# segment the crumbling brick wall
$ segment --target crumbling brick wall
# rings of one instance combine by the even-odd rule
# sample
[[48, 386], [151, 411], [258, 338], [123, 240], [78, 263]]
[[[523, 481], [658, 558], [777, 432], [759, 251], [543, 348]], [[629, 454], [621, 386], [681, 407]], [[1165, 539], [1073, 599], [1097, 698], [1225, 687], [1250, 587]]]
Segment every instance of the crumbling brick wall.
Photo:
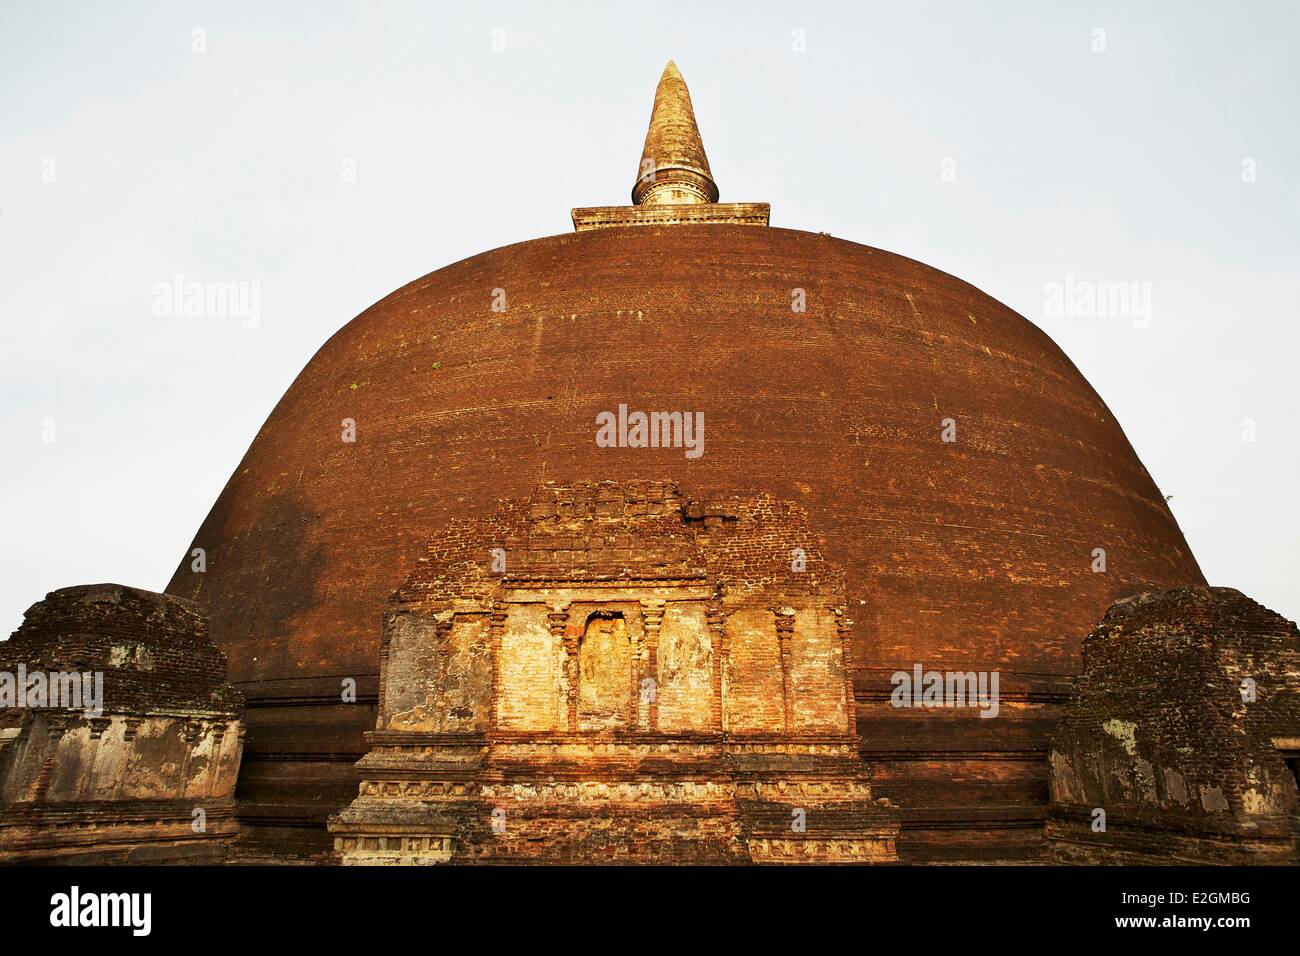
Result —
[[1297, 780], [1287, 759], [1300, 744], [1300, 653], [1296, 625], [1229, 588], [1194, 588], [1153, 592], [1116, 602], [1083, 645], [1084, 667], [1073, 698], [1056, 724], [1050, 758], [1052, 806], [1046, 833], [1055, 857], [1074, 862], [1288, 862], [1297, 859], [1292, 826], [1297, 806]]
[[[60, 589], [31, 607], [18, 631], [0, 646], [0, 861], [33, 863], [204, 862], [219, 860], [236, 834], [233, 796], [242, 748], [242, 699], [226, 682], [226, 658], [208, 637], [207, 615], [192, 601], [107, 583]], [[70, 699], [6, 694], [18, 687], [17, 676], [38, 674], [84, 675], [103, 690], [71, 705]]]
[[[844, 646], [843, 573], [824, 559], [801, 508], [759, 492], [688, 500], [674, 482], [649, 480], [543, 483], [529, 499], [502, 501], [490, 515], [458, 520], [434, 539], [405, 584], [395, 593], [381, 646], [383, 704], [379, 727], [396, 730], [482, 730], [485, 711], [494, 702], [502, 728], [517, 730], [566, 730], [569, 700], [589, 685], [567, 669], [565, 641], [580, 666], [593, 612], [603, 609], [620, 616], [619, 634], [630, 640], [643, 677], [654, 678], [655, 725], [661, 729], [704, 730], [720, 723], [737, 732], [843, 731], [850, 723], [851, 696]], [[639, 602], [590, 604], [579, 595], [584, 587], [641, 583], [654, 590], [661, 613], [653, 640], [647, 633]], [[465, 645], [456, 638], [476, 621], [482, 630], [494, 601], [506, 618], [496, 660], [485, 635]], [[561, 616], [545, 604], [508, 601], [509, 590], [545, 580]], [[727, 653], [721, 656], [708, 618], [710, 601], [716, 611]], [[646, 726], [648, 717], [639, 706], [624, 724]], [[670, 589], [689, 582], [704, 594], [688, 596]], [[477, 715], [457, 728], [447, 722], [454, 713]], [[446, 706], [449, 692], [466, 697], [459, 709]], [[712, 688], [716, 660], [722, 686]]]

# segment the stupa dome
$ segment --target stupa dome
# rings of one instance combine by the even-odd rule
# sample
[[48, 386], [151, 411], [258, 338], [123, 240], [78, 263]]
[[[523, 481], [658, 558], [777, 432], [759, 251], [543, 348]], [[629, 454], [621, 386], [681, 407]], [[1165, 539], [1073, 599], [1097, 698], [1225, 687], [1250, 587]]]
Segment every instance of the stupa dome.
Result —
[[[409, 283], [350, 322], [321, 348], [272, 412], [192, 543], [207, 550], [207, 571], [194, 574], [187, 556], [168, 590], [205, 602], [236, 682], [373, 672], [380, 610], [431, 537], [455, 517], [489, 512], [500, 498], [525, 496], [542, 480], [669, 478], [700, 496], [738, 486], [761, 487], [805, 505], [832, 556], [847, 569], [860, 666], [887, 668], [921, 659], [1069, 674], [1076, 668], [1078, 643], [1113, 600], [1135, 591], [1202, 580], [1196, 564], [1161, 495], [1103, 402], [1051, 339], [1029, 322], [965, 282], [909, 259], [840, 239], [779, 228], [688, 224], [592, 231], [528, 241], [475, 256]], [[620, 407], [704, 413], [704, 453], [693, 459], [680, 448], [599, 448], [596, 416]], [[341, 441], [344, 419], [355, 420], [356, 442]], [[803, 290], [807, 312], [791, 312], [793, 290]], [[1106, 572], [1093, 572], [1095, 548], [1106, 550]], [[493, 312], [493, 289], [504, 289], [505, 312]], [[944, 419], [952, 419], [955, 441], [944, 442]]]

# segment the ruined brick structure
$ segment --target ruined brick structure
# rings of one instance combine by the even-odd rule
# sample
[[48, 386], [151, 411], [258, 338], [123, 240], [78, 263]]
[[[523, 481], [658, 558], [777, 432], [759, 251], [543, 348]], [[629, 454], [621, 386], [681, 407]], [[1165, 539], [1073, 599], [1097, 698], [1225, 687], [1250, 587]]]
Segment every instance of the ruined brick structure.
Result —
[[1230, 588], [1187, 588], [1144, 594], [1117, 602], [1083, 645], [1083, 672], [1053, 734], [1051, 761], [1052, 811], [1045, 830], [1055, 859], [1075, 863], [1296, 863], [1300, 821], [1297, 805], [1297, 763], [1300, 759], [1300, 634], [1295, 625]]
[[[751, 488], [799, 505], [824, 539], [823, 552], [844, 570], [844, 602], [853, 621], [849, 659], [860, 737], [877, 793], [892, 798], [903, 816], [898, 851], [904, 860], [1013, 859], [1039, 854], [1047, 799], [1047, 735], [1079, 664], [1078, 645], [1112, 602], [1143, 590], [1206, 583], [1167, 505], [1104, 402], [1042, 330], [964, 281], [905, 257], [823, 234], [770, 227], [765, 204], [721, 204], [679, 73], [665, 70], [631, 206], [574, 210], [575, 232], [505, 246], [431, 272], [379, 301], [332, 336], [287, 389], [204, 521], [167, 589], [209, 609], [213, 637], [231, 659], [231, 680], [248, 697], [248, 743], [239, 788], [245, 847], [260, 853], [328, 857], [332, 844], [324, 822], [357, 794], [356, 763], [376, 722], [382, 615], [430, 541], [547, 481], [670, 479], [706, 501]], [[925, 668], [1001, 673], [999, 718], [890, 707], [891, 673]], [[594, 420], [619, 406], [699, 412], [707, 422], [704, 454], [692, 460], [678, 448], [599, 447]], [[360, 703], [343, 702], [339, 682], [356, 680]], [[195, 572], [189, 553], [204, 547], [207, 570]], [[355, 442], [339, 440], [345, 419], [355, 424]], [[1094, 572], [1094, 550], [1106, 551], [1106, 572]]]
[[857, 746], [850, 677], [845, 662], [849, 631], [840, 572], [824, 559], [801, 508], [762, 493], [689, 501], [668, 481], [547, 483], [526, 501], [506, 501], [484, 519], [460, 519], [434, 540], [387, 612], [382, 646], [379, 721], [361, 771], [360, 797], [331, 823], [340, 857], [347, 863], [513, 862], [886, 862], [895, 860], [896, 813], [872, 796]]
[[[220, 861], [237, 832], [233, 796], [242, 746], [242, 698], [225, 682], [226, 660], [209, 638], [206, 615], [190, 601], [109, 583], [59, 589], [28, 609], [23, 623], [0, 650], [0, 863], [156, 863]], [[71, 675], [103, 675], [96, 694], [93, 676], [74, 706], [53, 707], [51, 691], [10, 701], [17, 675], [53, 674], [63, 674], [63, 694], [71, 685]]]

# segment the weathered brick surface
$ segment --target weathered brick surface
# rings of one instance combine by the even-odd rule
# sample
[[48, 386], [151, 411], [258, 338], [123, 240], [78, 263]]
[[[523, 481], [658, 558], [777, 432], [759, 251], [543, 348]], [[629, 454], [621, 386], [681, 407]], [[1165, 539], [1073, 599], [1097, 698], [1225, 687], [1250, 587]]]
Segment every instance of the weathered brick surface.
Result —
[[[1054, 729], [1051, 757], [1052, 808], [1047, 827], [1049, 845], [1059, 859], [1072, 862], [1133, 863], [1199, 862], [1210, 863], [1297, 862], [1295, 836], [1300, 832], [1295, 761], [1300, 757], [1300, 634], [1295, 625], [1230, 588], [1188, 588], [1149, 593], [1116, 603], [1083, 644], [1084, 668], [1074, 697]], [[1092, 827], [1097, 809], [1105, 812], [1105, 830]]]
[[29, 609], [21, 626], [0, 648], [0, 673], [49, 672], [103, 674], [101, 712], [59, 705], [0, 708], [0, 861], [34, 863], [209, 862], [221, 859], [237, 833], [233, 797], [242, 748], [242, 698], [225, 682], [226, 658], [208, 637], [206, 615], [195, 604], [170, 596], [106, 583], [57, 590]]
[[657, 726], [667, 732], [706, 730], [714, 725], [712, 691], [715, 661], [714, 639], [709, 628], [707, 610], [703, 603], [678, 603], [670, 606], [665, 610], [657, 644], [657, 685], [656, 690]]
[[[345, 863], [516, 862], [880, 862], [895, 860], [896, 815], [873, 797], [858, 755], [845, 662], [850, 624], [844, 615], [842, 575], [812, 547], [796, 565], [791, 552], [812, 538], [803, 510], [760, 493], [690, 501], [669, 481], [546, 483], [528, 500], [502, 502], [492, 515], [456, 522], [431, 547], [394, 599], [382, 648], [379, 716], [356, 800], [331, 822]], [[490, 622], [488, 664], [475, 670], [473, 700], [492, 702], [488, 724], [472, 734], [445, 728], [451, 645], [410, 640], [434, 627], [454, 632], [461, 619]], [[434, 687], [415, 674], [438, 674]], [[749, 703], [763, 704], [756, 720]]]
[[122, 711], [185, 707], [223, 713], [237, 714], [243, 699], [225, 682], [226, 658], [209, 637], [207, 615], [200, 606], [169, 596], [115, 584], [75, 586], [54, 591], [28, 609], [19, 628], [0, 647], [0, 669], [13, 670], [21, 661], [30, 670], [101, 670], [104, 674], [104, 697], [109, 708]]

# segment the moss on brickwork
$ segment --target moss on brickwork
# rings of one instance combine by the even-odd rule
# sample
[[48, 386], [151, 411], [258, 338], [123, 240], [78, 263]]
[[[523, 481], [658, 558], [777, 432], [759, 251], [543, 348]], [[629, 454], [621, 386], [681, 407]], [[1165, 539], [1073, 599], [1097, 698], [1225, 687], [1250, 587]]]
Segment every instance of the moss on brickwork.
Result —
[[1083, 644], [1084, 669], [1054, 731], [1051, 758], [1052, 809], [1046, 833], [1058, 859], [1080, 862], [1294, 862], [1298, 784], [1291, 764], [1300, 746], [1300, 649], [1296, 625], [1230, 588], [1184, 588], [1143, 594], [1116, 603]]

